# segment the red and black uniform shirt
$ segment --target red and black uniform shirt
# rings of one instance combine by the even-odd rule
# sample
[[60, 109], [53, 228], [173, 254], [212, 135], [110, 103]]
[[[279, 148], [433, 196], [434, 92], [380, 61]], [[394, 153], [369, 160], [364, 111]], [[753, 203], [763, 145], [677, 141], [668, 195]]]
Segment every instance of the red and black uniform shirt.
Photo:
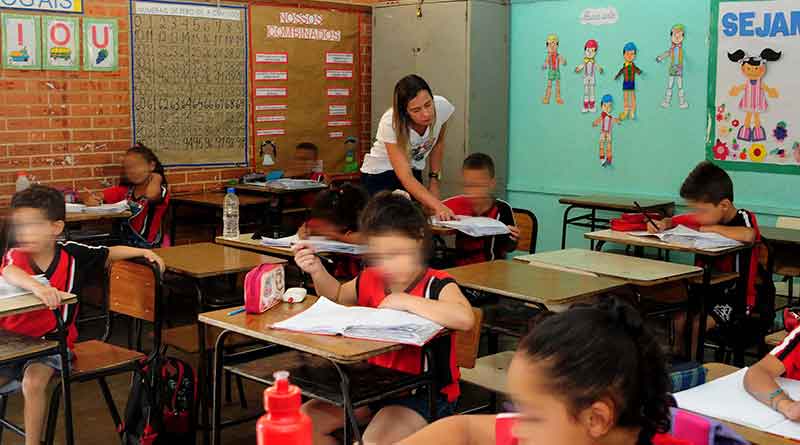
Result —
[[783, 342], [772, 350], [770, 354], [782, 362], [785, 368], [784, 377], [797, 380], [800, 380], [800, 348], [797, 347], [800, 345], [800, 327], [793, 330], [783, 341]]
[[128, 225], [133, 233], [150, 244], [157, 245], [161, 243], [162, 236], [161, 227], [169, 202], [169, 192], [166, 184], [162, 184], [160, 197], [156, 200], [150, 200], [143, 196], [135, 196], [135, 186], [128, 186], [120, 185], [108, 188], [103, 191], [103, 199], [105, 203], [114, 203], [125, 200], [129, 202], [132, 214], [128, 221]]
[[[451, 335], [436, 337], [429, 345], [435, 357], [435, 367], [434, 372], [440, 392], [451, 402], [455, 402], [461, 393], [459, 385], [460, 373], [456, 360], [456, 351], [455, 336]], [[368, 360], [371, 364], [411, 374], [421, 374], [423, 366], [427, 367], [427, 361], [423, 362], [422, 348], [415, 346], [406, 346], [399, 350], [386, 353]], [[389, 293], [382, 277], [376, 268], [367, 268], [356, 278], [357, 302], [359, 306], [377, 308]], [[438, 300], [443, 287], [456, 282], [447, 273], [428, 268], [422, 276], [406, 290], [407, 294], [422, 298]]]
[[[42, 270], [34, 263], [29, 254], [15, 248], [10, 249], [3, 258], [2, 269], [12, 264], [32, 275], [44, 274], [51, 286], [61, 291], [80, 296], [83, 286], [91, 274], [103, 274], [109, 253], [108, 248], [100, 246], [90, 246], [68, 241], [56, 243], [55, 252], [52, 262], [46, 270]], [[0, 318], [0, 329], [37, 338], [45, 337], [56, 338], [57, 324], [53, 311], [48, 308]], [[77, 337], [76, 321], [78, 309], [78, 303], [66, 305], [62, 308], [62, 315], [68, 327], [68, 345], [71, 350]]]
[[[458, 256], [455, 261], [458, 266], [503, 259], [516, 248], [516, 241], [512, 240], [510, 235], [501, 235], [482, 237], [474, 237], [458, 232], [456, 236], [456, 248]], [[443, 203], [457, 215], [464, 216], [478, 216], [496, 219], [508, 226], [516, 226], [512, 208], [506, 201], [496, 200], [490, 209], [482, 214], [476, 213], [469, 197], [462, 195], [447, 198]]]

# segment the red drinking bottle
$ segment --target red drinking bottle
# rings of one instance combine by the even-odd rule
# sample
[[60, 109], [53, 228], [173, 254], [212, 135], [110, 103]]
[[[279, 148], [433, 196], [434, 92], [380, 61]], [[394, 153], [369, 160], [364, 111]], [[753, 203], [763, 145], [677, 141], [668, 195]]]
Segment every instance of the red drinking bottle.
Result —
[[312, 426], [311, 419], [305, 414], [300, 411], [301, 401], [301, 393], [298, 387], [289, 383], [289, 373], [285, 371], [279, 371], [274, 374], [275, 382], [273, 386], [268, 388], [264, 391], [264, 406], [267, 413], [257, 421], [257, 445], [312, 445]]

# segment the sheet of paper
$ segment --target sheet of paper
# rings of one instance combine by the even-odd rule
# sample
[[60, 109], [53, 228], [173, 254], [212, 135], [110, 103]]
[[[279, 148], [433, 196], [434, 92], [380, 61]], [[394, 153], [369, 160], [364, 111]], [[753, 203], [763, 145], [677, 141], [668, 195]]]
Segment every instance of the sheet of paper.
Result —
[[[4, 278], [0, 277], [0, 300], [4, 299], [8, 299], [16, 297], [23, 295], [30, 294], [31, 292], [13, 285], [7, 282]], [[49, 282], [44, 275], [35, 275], [33, 278], [43, 284], [49, 284]]]
[[654, 236], [667, 243], [690, 246], [697, 249], [710, 250], [717, 250], [742, 245], [737, 241], [712, 232], [702, 232], [694, 230], [682, 225], [679, 225], [674, 228], [663, 232], [654, 234], [646, 231], [638, 231], [626, 232], [630, 235], [635, 236]]
[[299, 241], [299, 237], [295, 234], [293, 235], [281, 238], [275, 238], [261, 237], [261, 243], [266, 246], [275, 247], [283, 247], [287, 248], [291, 247], [292, 243], [295, 243]]
[[84, 208], [82, 212], [89, 213], [118, 213], [130, 210], [130, 206], [127, 200], [123, 200], [116, 203], [110, 204], [103, 204], [99, 206], [89, 206]]
[[440, 221], [434, 218], [431, 223], [436, 226], [454, 229], [473, 237], [478, 237], [500, 235], [505, 235], [510, 233], [510, 229], [503, 223], [495, 219], [486, 217], [475, 217], [457, 216], [457, 219], [452, 221]]
[[67, 214], [68, 213], [77, 213], [82, 212], [84, 211], [86, 207], [84, 204], [72, 203], [66, 203], [65, 205]]
[[327, 185], [316, 181], [304, 179], [298, 179], [284, 178], [267, 182], [266, 185], [275, 188], [290, 190], [322, 189], [327, 187]]
[[322, 334], [333, 335], [341, 334], [346, 327], [354, 320], [355, 312], [349, 310], [350, 308], [337, 304], [324, 297], [320, 297], [314, 305], [297, 315], [278, 323], [272, 325], [273, 328], [286, 330]]

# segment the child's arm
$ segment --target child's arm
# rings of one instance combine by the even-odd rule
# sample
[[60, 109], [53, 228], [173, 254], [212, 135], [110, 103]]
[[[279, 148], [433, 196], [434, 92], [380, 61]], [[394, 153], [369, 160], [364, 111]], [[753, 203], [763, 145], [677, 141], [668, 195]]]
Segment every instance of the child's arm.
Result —
[[311, 247], [303, 243], [298, 243], [292, 247], [295, 257], [295, 262], [302, 271], [309, 274], [313, 281], [316, 291], [319, 296], [324, 296], [331, 300], [347, 306], [355, 305], [357, 301], [356, 286], [356, 279], [343, 284], [330, 275], [322, 265], [320, 260], [315, 254]]
[[108, 248], [109, 252], [108, 257], [108, 261], [115, 261], [143, 257], [149, 261], [158, 264], [161, 271], [163, 273], [165, 269], [165, 265], [163, 259], [158, 255], [150, 250], [124, 246], [114, 246]]
[[449, 417], [439, 420], [401, 441], [398, 445], [425, 445], [442, 442], [443, 437], [447, 438], [447, 443], [451, 445], [482, 445], [495, 443], [495, 415], [461, 415]]
[[664, 52], [656, 57], [656, 61], [659, 63], [663, 61], [666, 57], [668, 57], [671, 51], [672, 50], [668, 50]]
[[618, 72], [613, 79], [616, 80], [623, 74], [625, 67], [623, 66]]
[[582, 70], [584, 69], [585, 65], [586, 64], [582, 63], [575, 68], [575, 72], [578, 73]]
[[31, 275], [19, 267], [13, 264], [9, 264], [3, 269], [2, 274], [8, 283], [27, 290], [31, 292], [45, 304], [49, 309], [54, 309], [59, 306], [62, 299], [70, 296], [70, 294], [61, 291], [51, 286], [43, 284], [34, 279]]
[[756, 238], [756, 234], [755, 229], [747, 227], [731, 227], [719, 225], [708, 225], [699, 227], [699, 231], [704, 232], [711, 232], [716, 233], [731, 239], [745, 243], [753, 243]]
[[768, 87], [767, 85], [762, 83], [762, 89], [766, 92], [769, 97], [774, 98], [778, 98], [779, 94], [777, 89]]
[[437, 300], [416, 297], [405, 293], [393, 293], [385, 297], [379, 307], [400, 310], [416, 314], [435, 322], [447, 328], [459, 331], [467, 331], [473, 327], [474, 315], [470, 304], [463, 295], [455, 282], [451, 282], [443, 287]]
[[144, 195], [149, 201], [160, 201], [163, 197], [162, 193], [162, 189], [163, 177], [158, 173], [151, 173], [150, 181], [147, 185]]
[[785, 365], [776, 357], [770, 354], [765, 357], [753, 366], [749, 368], [744, 378], [744, 385], [746, 390], [755, 398], [779, 412], [791, 420], [796, 421], [800, 420], [800, 402], [794, 401], [786, 394], [781, 390], [775, 379], [785, 373]]
[[672, 218], [665, 218], [661, 220], [655, 220], [653, 221], [657, 227], [653, 227], [653, 224], [648, 224], [646, 225], [648, 233], [658, 233], [670, 229], [674, 227], [672, 220]]
[[634, 64], [633, 66], [636, 73], [638, 74], [642, 74], [642, 70], [637, 66]]
[[594, 120], [592, 126], [593, 124], [593, 128], [594, 127], [598, 126], [602, 119], [602, 117], [598, 117], [598, 118]]
[[745, 85], [733, 85], [729, 91], [729, 95], [732, 96], [738, 96], [745, 87]]

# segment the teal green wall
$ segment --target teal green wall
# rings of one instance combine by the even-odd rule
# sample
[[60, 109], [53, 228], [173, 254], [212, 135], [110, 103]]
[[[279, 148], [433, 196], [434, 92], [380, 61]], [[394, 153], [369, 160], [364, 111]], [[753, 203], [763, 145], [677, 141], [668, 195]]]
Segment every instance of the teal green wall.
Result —
[[[704, 159], [708, 60], [709, 0], [607, 0], [550, 0], [511, 4], [510, 126], [509, 131], [510, 169], [508, 189], [512, 205], [532, 209], [540, 220], [539, 251], [560, 248], [561, 219], [564, 207], [558, 204], [559, 195], [602, 193], [676, 198], [682, 180], [695, 164]], [[612, 80], [622, 63], [622, 48], [627, 41], [634, 41], [640, 50], [636, 63], [645, 73], [637, 80], [638, 118], [614, 127], [614, 166], [603, 168], [599, 164], [597, 143], [600, 131], [590, 125], [599, 114], [582, 114], [579, 110], [583, 95], [582, 77], [573, 71], [583, 56], [583, 45], [589, 37], [598, 40], [600, 47], [597, 60], [606, 70], [598, 79], [598, 98], [608, 92], [615, 97], [615, 114], [622, 111], [621, 83]], [[730, 171], [735, 185], [736, 204], [757, 212], [760, 224], [773, 225], [775, 215], [800, 215], [800, 176]], [[667, 110], [660, 108], [667, 82], [666, 63], [656, 64], [655, 57], [669, 47], [669, 29], [675, 23], [686, 24], [685, 59], [685, 86], [690, 109], [677, 109], [677, 91], [673, 98], [673, 107]], [[545, 76], [541, 68], [545, 55], [546, 35], [553, 32], [560, 36], [560, 50], [569, 62], [562, 69], [562, 93], [565, 105], [541, 105], [545, 87]], [[583, 8], [615, 5], [620, 17], [617, 24], [603, 26], [580, 25], [578, 17]], [[588, 246], [581, 236], [583, 229], [573, 229], [569, 235], [569, 246]]]

